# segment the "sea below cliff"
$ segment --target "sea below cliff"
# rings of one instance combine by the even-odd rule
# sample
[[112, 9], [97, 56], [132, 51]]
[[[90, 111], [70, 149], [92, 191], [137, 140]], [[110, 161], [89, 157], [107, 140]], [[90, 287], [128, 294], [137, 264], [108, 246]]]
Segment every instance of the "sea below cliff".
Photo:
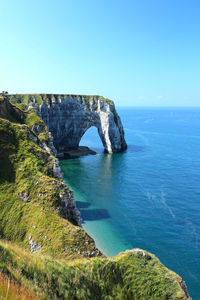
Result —
[[103, 147], [95, 127], [89, 129], [81, 140], [81, 144], [89, 147], [100, 154], [73, 159], [61, 160], [60, 164], [67, 184], [74, 190], [75, 198], [83, 220], [83, 226], [86, 230], [95, 240], [97, 247], [109, 256], [113, 256], [122, 251], [133, 248], [142, 248], [155, 254], [166, 266], [179, 274], [185, 281], [192, 299], [196, 300], [200, 298], [200, 188], [199, 184], [200, 174], [200, 109], [194, 108], [117, 108], [124, 127], [128, 148], [126, 152], [112, 155], [103, 153]]

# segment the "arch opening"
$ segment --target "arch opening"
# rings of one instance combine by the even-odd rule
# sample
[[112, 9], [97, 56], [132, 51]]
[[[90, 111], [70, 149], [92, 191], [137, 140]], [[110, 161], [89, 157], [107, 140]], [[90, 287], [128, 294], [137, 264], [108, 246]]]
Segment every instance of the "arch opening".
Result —
[[97, 128], [95, 126], [91, 126], [91, 127], [87, 129], [85, 133], [83, 135], [79, 143], [79, 146], [86, 146], [90, 148], [92, 150], [98, 153], [100, 153], [104, 152], [104, 147], [101, 139]]

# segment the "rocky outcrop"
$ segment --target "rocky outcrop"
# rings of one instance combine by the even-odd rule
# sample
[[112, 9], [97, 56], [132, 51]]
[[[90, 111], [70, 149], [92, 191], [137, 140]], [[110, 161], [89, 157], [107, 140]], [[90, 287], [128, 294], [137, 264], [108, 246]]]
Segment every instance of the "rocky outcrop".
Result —
[[31, 106], [35, 106], [37, 112], [43, 120], [52, 134], [55, 147], [59, 153], [78, 148], [81, 138], [90, 127], [95, 126], [98, 130], [98, 132], [105, 150], [105, 152], [112, 153], [123, 151], [127, 148], [126, 142], [124, 136], [124, 130], [120, 119], [117, 113], [113, 102], [102, 97], [96, 96], [90, 97], [90, 99], [86, 96], [71, 95], [63, 97], [56, 96], [55, 98], [50, 98], [40, 105], [31, 104]]
[[[55, 178], [62, 181], [55, 182], [53, 183], [58, 185], [59, 193], [60, 191], [59, 198], [60, 207], [58, 208], [62, 217], [69, 220], [73, 223], [77, 225], [81, 226], [81, 220], [80, 213], [77, 208], [73, 194], [73, 193], [67, 186], [64, 182], [63, 179], [63, 175], [60, 167], [58, 158], [56, 158], [57, 152], [52, 142], [52, 138], [51, 134], [49, 134], [49, 138], [46, 142], [38, 140], [38, 136], [35, 136], [36, 140], [35, 141], [32, 137], [31, 140], [38, 144], [41, 148], [51, 155], [52, 165], [52, 173]], [[39, 130], [35, 123], [34, 128], [34, 133], [36, 132], [40, 135], [45, 129], [41, 127]], [[29, 139], [30, 137], [30, 132], [29, 134]], [[32, 129], [33, 131], [33, 126]]]
[[[34, 159], [38, 162], [39, 161], [44, 163], [48, 170], [47, 174], [56, 179], [53, 184], [55, 192], [54, 197], [57, 201], [56, 210], [59, 210], [61, 216], [75, 224], [81, 226], [81, 218], [74, 199], [73, 193], [64, 182], [58, 159], [56, 156], [57, 152], [53, 144], [53, 139], [51, 135], [47, 130], [47, 128], [42, 120], [33, 112], [26, 113], [10, 103], [6, 97], [1, 97], [0, 100], [0, 161], [1, 165], [5, 164], [8, 170], [16, 168], [16, 167], [10, 158], [9, 153], [11, 149], [15, 149], [15, 156], [17, 156], [19, 151], [19, 146], [17, 146], [21, 141], [34, 142], [37, 146], [34, 151], [35, 151]], [[27, 206], [33, 198], [29, 194], [29, 192], [24, 185], [23, 191], [17, 194], [17, 198], [24, 202]], [[29, 114], [35, 122], [32, 125], [26, 124]], [[46, 192], [39, 191], [38, 196], [45, 198]], [[20, 157], [23, 156], [26, 160], [26, 153], [21, 153]], [[18, 133], [20, 130], [24, 133], [23, 137]], [[30, 242], [32, 247], [36, 246], [35, 242]], [[45, 136], [45, 140], [40, 139], [43, 134]], [[41, 186], [37, 180], [36, 186]], [[11, 129], [8, 135], [8, 128], [12, 128]], [[15, 123], [12, 123], [12, 119], [14, 119]], [[4, 137], [6, 136], [10, 136], [6, 139]], [[7, 120], [11, 121], [9, 124]], [[1, 171], [0, 173], [0, 180], [1, 178]]]
[[3, 118], [8, 120], [12, 122], [16, 122], [21, 123], [24, 121], [24, 117], [23, 114], [20, 109], [19, 110], [16, 106], [10, 105], [12, 104], [8, 101], [7, 96], [3, 97], [4, 96], [0, 96], [0, 118]]
[[60, 206], [59, 209], [62, 217], [69, 220], [73, 223], [77, 225], [81, 226], [81, 219], [79, 210], [77, 209], [73, 193], [64, 183], [62, 185], [61, 183], [59, 187], [60, 191], [59, 198], [60, 202]]

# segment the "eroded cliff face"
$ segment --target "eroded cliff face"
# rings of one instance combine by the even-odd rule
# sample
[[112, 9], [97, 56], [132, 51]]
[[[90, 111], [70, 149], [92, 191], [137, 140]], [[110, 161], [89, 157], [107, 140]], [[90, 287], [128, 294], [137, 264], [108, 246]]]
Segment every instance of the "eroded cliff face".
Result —
[[[73, 224], [79, 224], [80, 215], [76, 208], [72, 191], [64, 184], [58, 162], [54, 155], [56, 154], [51, 137], [47, 131], [43, 121], [32, 111], [26, 112], [19, 110], [7, 103], [7, 99], [3, 99], [0, 105], [0, 205], [0, 237], [6, 241], [0, 241], [0, 265], [2, 266], [0, 274], [0, 299], [6, 295], [15, 300], [19, 290], [12, 295], [8, 294], [7, 284], [17, 277], [17, 284], [24, 285], [28, 289], [33, 288], [37, 299], [145, 299], [172, 299], [183, 300], [190, 299], [184, 282], [182, 278], [162, 265], [156, 257], [146, 251], [139, 249], [128, 250], [113, 258], [105, 257], [95, 246], [93, 239], [87, 235], [84, 229]], [[7, 280], [4, 293], [2, 286], [2, 277], [5, 273]]]
[[[60, 256], [74, 259], [86, 257], [102, 256], [102, 253], [97, 249], [93, 240], [81, 227], [81, 222], [80, 213], [77, 209], [73, 193], [64, 182], [56, 154], [56, 150], [53, 145], [51, 137], [44, 123], [34, 111], [24, 112], [10, 104], [5, 97], [0, 104], [0, 206], [0, 239], [8, 240], [21, 246], [32, 253], [39, 252], [46, 255]], [[10, 117], [12, 111], [13, 123], [6, 118]], [[17, 122], [18, 119], [23, 120], [23, 122]]]
[[90, 127], [95, 126], [98, 130], [98, 132], [105, 150], [105, 152], [112, 153], [123, 151], [127, 148], [126, 142], [124, 136], [124, 130], [120, 119], [117, 113], [113, 102], [109, 100], [100, 100], [103, 98], [95, 95], [89, 101], [87, 97], [81, 96], [72, 96], [61, 97], [57, 96], [54, 100], [50, 99], [40, 105], [34, 105], [38, 114], [43, 120], [52, 134], [53, 138], [54, 144], [58, 152], [65, 152], [71, 149], [77, 149], [81, 138]]

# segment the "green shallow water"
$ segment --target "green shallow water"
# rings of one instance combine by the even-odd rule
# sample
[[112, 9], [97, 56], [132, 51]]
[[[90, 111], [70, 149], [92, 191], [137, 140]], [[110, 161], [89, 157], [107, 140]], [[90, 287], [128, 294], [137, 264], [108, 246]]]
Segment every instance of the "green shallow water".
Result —
[[[109, 256], [114, 256], [120, 252], [129, 249], [133, 249], [133, 244], [129, 243], [118, 233], [110, 220], [110, 216], [106, 209], [100, 208], [103, 206], [95, 206], [90, 202], [88, 202], [89, 198], [86, 193], [84, 189], [80, 191], [80, 187], [78, 190], [73, 184], [70, 184], [70, 180], [66, 180], [68, 185], [74, 192], [74, 195], [76, 200], [77, 206], [81, 212], [81, 216], [83, 221], [83, 227], [89, 235], [93, 237], [95, 241], [96, 246], [104, 253]], [[88, 167], [87, 159], [91, 160], [90, 157], [83, 157], [79, 159], [67, 160], [62, 160], [61, 163], [62, 170], [64, 173], [65, 178], [69, 176], [70, 169], [74, 175], [77, 169], [78, 173], [79, 171], [80, 165], [85, 159]], [[91, 193], [90, 193], [91, 198], [95, 196]], [[87, 181], [87, 177], [83, 179]]]

